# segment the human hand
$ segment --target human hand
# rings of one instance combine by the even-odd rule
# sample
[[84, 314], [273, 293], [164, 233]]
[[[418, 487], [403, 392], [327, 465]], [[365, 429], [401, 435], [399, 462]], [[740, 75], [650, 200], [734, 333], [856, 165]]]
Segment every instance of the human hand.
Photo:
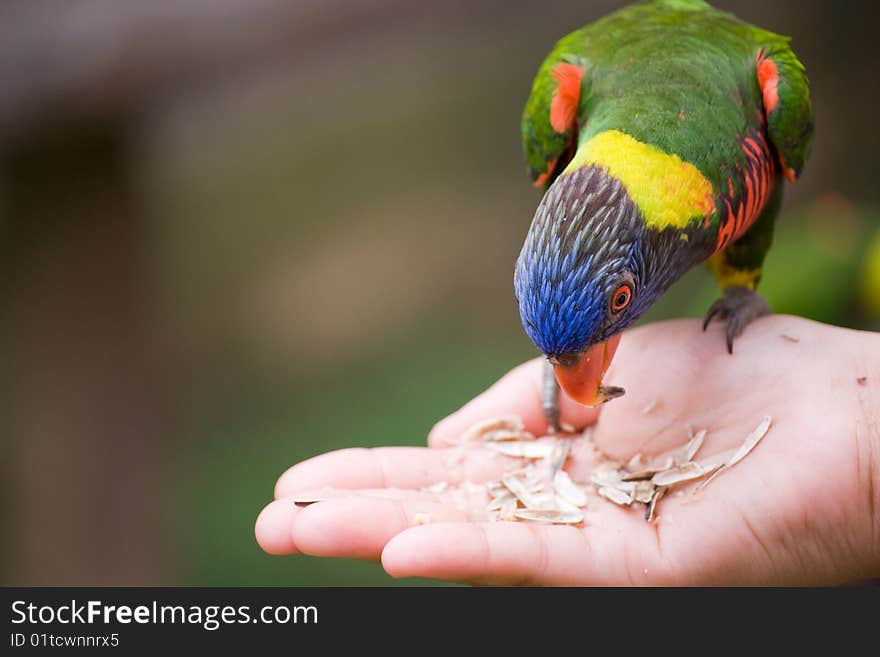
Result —
[[[256, 538], [266, 552], [380, 560], [391, 576], [418, 576], [485, 584], [578, 585], [792, 585], [841, 583], [880, 575], [880, 335], [837, 328], [789, 316], [772, 316], [754, 322], [738, 340], [733, 357], [726, 352], [719, 324], [703, 333], [697, 320], [680, 320], [649, 325], [626, 332], [605, 381], [627, 388], [626, 396], [593, 410], [561, 398], [562, 420], [578, 429], [591, 425], [594, 444], [607, 455], [624, 461], [637, 452], [649, 455], [674, 449], [685, 441], [685, 425], [709, 431], [701, 455], [737, 447], [766, 414], [774, 419], [769, 433], [747, 458], [706, 486], [697, 501], [669, 494], [661, 501], [655, 522], [646, 523], [642, 513], [591, 497], [582, 526], [487, 521], [486, 496], [455, 484], [494, 481], [517, 464], [477, 443], [455, 446], [461, 433], [475, 422], [493, 416], [515, 414], [523, 417], [527, 429], [539, 436], [547, 430], [540, 403], [540, 358], [522, 365], [432, 430], [428, 448], [400, 447], [337, 450], [297, 464], [282, 475], [275, 488], [275, 499], [256, 520]], [[581, 449], [570, 456], [566, 468], [575, 480], [586, 481], [593, 463], [591, 454]], [[292, 500], [313, 495], [328, 499], [300, 509]], [[449, 482], [450, 488], [439, 494], [420, 490], [439, 481]], [[417, 526], [418, 514], [430, 514], [430, 523]]]

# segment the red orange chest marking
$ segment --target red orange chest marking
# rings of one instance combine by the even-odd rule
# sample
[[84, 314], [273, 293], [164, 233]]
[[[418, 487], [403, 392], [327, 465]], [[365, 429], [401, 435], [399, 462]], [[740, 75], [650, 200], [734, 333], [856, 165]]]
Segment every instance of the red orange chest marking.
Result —
[[[719, 229], [716, 242], [716, 251], [720, 251], [744, 234], [755, 222], [766, 204], [773, 189], [776, 167], [772, 154], [765, 138], [761, 130], [740, 139], [740, 146], [746, 157], [744, 166], [737, 165], [734, 174], [728, 178], [727, 193], [721, 196], [722, 205]], [[735, 193], [734, 179], [737, 179], [739, 192]]]

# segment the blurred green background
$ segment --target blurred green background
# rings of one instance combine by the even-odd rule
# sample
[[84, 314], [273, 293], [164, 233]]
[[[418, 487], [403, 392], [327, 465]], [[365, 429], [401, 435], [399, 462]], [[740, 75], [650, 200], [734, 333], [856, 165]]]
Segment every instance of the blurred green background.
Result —
[[[401, 585], [372, 563], [265, 556], [253, 540], [253, 523], [283, 469], [314, 454], [345, 447], [387, 444], [422, 445], [431, 425], [535, 352], [521, 330], [512, 289], [513, 264], [539, 198], [526, 177], [519, 144], [519, 117], [536, 68], [558, 37], [625, 3], [560, 1], [547, 3], [222, 0], [135, 2], [72, 0], [64, 4], [11, 0], [0, 7], [0, 319], [3, 543], [0, 558], [4, 584]], [[813, 157], [802, 179], [789, 190], [761, 288], [775, 310], [851, 327], [880, 329], [880, 210], [877, 185], [876, 48], [869, 3], [717, 1], [749, 22], [791, 35], [812, 82], [817, 128]], [[702, 315], [717, 293], [708, 273], [689, 273], [642, 321]]]

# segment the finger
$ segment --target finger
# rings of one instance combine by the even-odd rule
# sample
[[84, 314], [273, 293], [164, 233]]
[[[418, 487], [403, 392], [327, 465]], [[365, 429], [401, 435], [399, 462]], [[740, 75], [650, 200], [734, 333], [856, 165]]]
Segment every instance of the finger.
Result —
[[[266, 506], [259, 515], [255, 524], [255, 537], [261, 548], [269, 554], [278, 555], [295, 554], [299, 552], [293, 538], [293, 519], [306, 507], [298, 507], [294, 498], [289, 497], [275, 500]], [[341, 498], [359, 495], [384, 499], [400, 500], [405, 499], [435, 502], [437, 498], [436, 494], [413, 491], [393, 490], [369, 490], [361, 491], [322, 489], [314, 491], [302, 491], [301, 498]]]
[[294, 518], [298, 511], [295, 505], [285, 500], [275, 500], [266, 506], [259, 515], [255, 524], [255, 536], [258, 543], [265, 552], [275, 555], [281, 555], [296, 554], [298, 551], [294, 542], [291, 531]]
[[325, 486], [319, 489], [297, 491], [296, 495], [280, 499], [289, 501], [299, 508], [304, 509], [320, 502], [332, 500], [355, 499], [408, 500], [415, 500], [436, 501], [439, 494], [425, 490], [411, 490], [394, 488], [382, 489], [338, 489]]
[[500, 585], [616, 585], [644, 583], [651, 572], [659, 568], [652, 540], [648, 537], [617, 532], [603, 532], [589, 526], [585, 528], [524, 523], [495, 522], [483, 524], [454, 523], [425, 525], [406, 530], [390, 540], [382, 553], [383, 568], [394, 577], [416, 576], [463, 582]]
[[[462, 433], [469, 427], [479, 421], [495, 416], [518, 415], [523, 419], [527, 430], [538, 435], [546, 433], [548, 426], [541, 404], [541, 384], [544, 359], [539, 358], [525, 363], [512, 370], [486, 391], [449, 416], [437, 423], [429, 434], [428, 442], [431, 447], [444, 446], [457, 443]], [[559, 400], [561, 421], [579, 429], [594, 421], [599, 410], [575, 403], [560, 392]]]
[[343, 449], [314, 457], [291, 467], [279, 479], [275, 488], [275, 498], [292, 496], [301, 491], [319, 489], [326, 486], [343, 489], [390, 488], [417, 489], [441, 482], [454, 486], [466, 481], [481, 482], [498, 478], [514, 461], [478, 444], [436, 450], [422, 447], [391, 447]]
[[[351, 497], [332, 499], [314, 504], [298, 512], [294, 519], [291, 533], [298, 550], [305, 554], [324, 557], [337, 557], [378, 560], [387, 541], [402, 531], [419, 523], [467, 521], [472, 515], [468, 508], [469, 502], [454, 503], [452, 499], [435, 496], [431, 499], [402, 496], [397, 499], [363, 496], [355, 494]], [[485, 507], [485, 496], [482, 501], [471, 504], [476, 509]]]

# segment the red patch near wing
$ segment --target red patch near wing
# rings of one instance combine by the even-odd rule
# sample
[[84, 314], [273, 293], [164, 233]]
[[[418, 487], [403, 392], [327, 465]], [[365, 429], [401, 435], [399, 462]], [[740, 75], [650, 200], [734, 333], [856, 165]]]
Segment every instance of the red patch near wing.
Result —
[[[777, 64], [766, 56], [761, 50], [756, 57], [758, 82], [762, 92], [765, 115], [769, 115], [778, 106], [779, 100], [778, 92], [779, 74]], [[795, 182], [797, 175], [795, 171], [786, 164], [780, 152], [779, 158], [783, 175], [790, 182]]]
[[551, 74], [557, 83], [557, 87], [553, 95], [550, 110], [550, 124], [556, 132], [562, 133], [575, 127], [575, 122], [584, 70], [575, 64], [565, 63], [559, 63], [552, 68]]
[[552, 174], [554, 170], [556, 165], [557, 159], [553, 159], [547, 163], [547, 169], [537, 177], [534, 182], [533, 185], [538, 188], [542, 187], [545, 184]]
[[783, 174], [788, 181], [792, 183], [796, 181], [797, 175], [794, 169], [787, 166], [783, 156], [779, 153], [779, 157], [782, 168]]
[[779, 75], [777, 66], [773, 60], [765, 57], [763, 52], [758, 54], [757, 63], [757, 73], [759, 85], [762, 91], [765, 111], [768, 114], [774, 110], [778, 104], [778, 89]]

